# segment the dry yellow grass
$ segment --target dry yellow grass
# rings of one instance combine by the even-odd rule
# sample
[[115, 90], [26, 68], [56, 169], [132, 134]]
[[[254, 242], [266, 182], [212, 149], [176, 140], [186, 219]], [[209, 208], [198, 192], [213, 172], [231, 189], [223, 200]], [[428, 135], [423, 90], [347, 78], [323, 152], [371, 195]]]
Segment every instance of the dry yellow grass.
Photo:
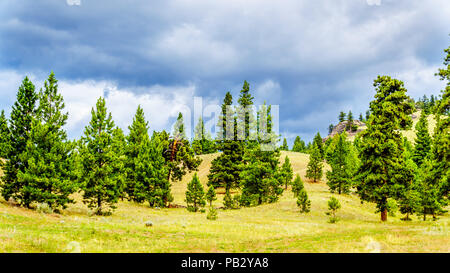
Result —
[[[415, 217], [411, 222], [399, 221], [400, 215], [389, 217], [388, 223], [380, 223], [373, 204], [361, 204], [356, 195], [334, 195], [341, 201], [342, 209], [337, 213], [341, 220], [335, 224], [327, 223], [327, 202], [331, 195], [325, 183], [321, 180], [320, 184], [305, 182], [305, 186], [312, 203], [311, 212], [307, 214], [300, 214], [290, 190], [286, 191], [277, 203], [236, 210], [220, 210], [217, 221], [208, 221], [205, 213], [191, 213], [184, 209], [152, 209], [145, 205], [140, 205], [128, 202], [120, 202], [116, 211], [109, 217], [90, 216], [87, 208], [80, 202], [71, 206], [60, 215], [54, 214], [41, 214], [34, 211], [12, 206], [3, 201], [0, 204], [0, 252], [67, 252], [71, 251], [92, 252], [373, 252], [450, 252], [449, 219], [448, 215], [441, 216], [438, 222], [429, 221], [424, 222]], [[296, 172], [304, 178], [309, 155], [291, 152], [283, 152], [281, 159], [288, 155]], [[176, 204], [184, 204], [184, 192], [192, 174], [188, 174], [181, 182], [172, 184]], [[204, 160], [199, 171], [201, 182], [205, 185], [210, 162], [218, 154], [202, 156]], [[145, 227], [145, 221], [153, 221], [153, 227]], [[213, 204], [217, 207], [222, 206], [220, 199]]]

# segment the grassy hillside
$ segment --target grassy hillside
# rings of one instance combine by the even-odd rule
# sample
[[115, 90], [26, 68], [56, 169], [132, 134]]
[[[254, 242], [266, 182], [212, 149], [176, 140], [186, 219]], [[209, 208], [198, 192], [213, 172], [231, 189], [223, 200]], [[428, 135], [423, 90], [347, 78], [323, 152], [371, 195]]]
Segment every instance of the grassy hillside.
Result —
[[[421, 110], [418, 111], [414, 113], [413, 112], [412, 118], [413, 124], [410, 130], [402, 130], [401, 132], [403, 136], [405, 136], [413, 145], [415, 142], [416, 134], [415, 127], [420, 118]], [[431, 136], [434, 134], [434, 130], [436, 126], [436, 122], [434, 114], [431, 114], [427, 116], [429, 132]], [[358, 130], [364, 130], [368, 127], [366, 126], [362, 126], [358, 127]], [[348, 140], [353, 141], [355, 137], [356, 136], [352, 135], [348, 137]]]
[[[338, 215], [341, 219], [337, 224], [327, 223], [327, 201], [331, 195], [324, 181], [315, 184], [306, 182], [305, 186], [312, 202], [311, 213], [307, 214], [299, 213], [291, 191], [286, 191], [277, 203], [236, 210], [219, 210], [219, 218], [215, 221], [206, 220], [206, 214], [189, 212], [185, 209], [153, 209], [127, 202], [120, 202], [116, 211], [109, 217], [90, 216], [87, 208], [80, 202], [71, 206], [61, 214], [42, 214], [34, 211], [12, 206], [1, 200], [0, 205], [0, 252], [67, 252], [71, 251], [92, 252], [369, 252], [373, 251], [390, 252], [450, 252], [449, 218], [446, 214], [437, 222], [430, 221], [424, 222], [415, 218], [410, 222], [399, 221], [400, 215], [389, 217], [387, 224], [381, 222], [373, 204], [361, 204], [358, 198], [353, 195], [336, 196], [342, 204], [342, 208]], [[283, 152], [282, 157], [289, 155], [295, 171], [304, 177], [309, 155], [291, 152]], [[180, 182], [173, 185], [174, 203], [184, 204], [184, 192], [191, 173]], [[204, 185], [206, 178], [211, 161], [216, 155], [205, 155], [198, 175]], [[152, 221], [153, 227], [145, 227], [145, 221]], [[223, 205], [219, 199], [214, 205], [218, 207]]]

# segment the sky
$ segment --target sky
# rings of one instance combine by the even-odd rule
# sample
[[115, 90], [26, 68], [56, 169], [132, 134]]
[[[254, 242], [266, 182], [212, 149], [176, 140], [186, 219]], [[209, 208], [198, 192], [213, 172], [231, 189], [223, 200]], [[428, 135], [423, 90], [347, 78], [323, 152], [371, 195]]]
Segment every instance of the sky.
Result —
[[325, 137], [330, 123], [336, 124], [339, 112], [351, 110], [356, 117], [365, 112], [374, 95], [373, 80], [379, 75], [388, 75], [404, 81], [409, 95], [414, 98], [439, 94], [444, 85], [434, 74], [443, 62], [445, 48], [450, 47], [450, 0], [303, 0], [162, 0], [158, 1], [134, 0], [1, 0], [0, 5], [0, 107], [9, 114], [19, 86], [24, 77], [28, 75], [39, 90], [52, 70], [56, 74], [69, 116], [66, 129], [70, 138], [79, 138], [90, 119], [90, 112], [99, 96], [104, 96], [115, 121], [126, 132], [138, 105], [142, 105], [151, 130], [170, 130], [178, 113], [183, 111], [188, 128], [200, 114], [193, 113], [194, 97], [201, 98], [203, 106], [220, 105], [227, 91], [231, 92], [235, 103], [244, 81], [248, 81], [257, 106], [265, 102], [279, 106], [279, 132], [288, 139], [290, 147], [296, 135], [309, 142], [318, 131]]

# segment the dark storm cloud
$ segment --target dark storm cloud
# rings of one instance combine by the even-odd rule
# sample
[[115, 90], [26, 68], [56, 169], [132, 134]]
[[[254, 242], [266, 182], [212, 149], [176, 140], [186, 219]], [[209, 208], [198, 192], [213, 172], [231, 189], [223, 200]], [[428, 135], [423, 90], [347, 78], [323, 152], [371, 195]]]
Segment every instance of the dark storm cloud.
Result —
[[439, 83], [432, 74], [442, 61], [442, 49], [448, 46], [450, 29], [450, 6], [447, 1], [381, 1], [380, 5], [369, 5], [367, 0], [339, 1], [236, 1], [190, 1], [186, 0], [168, 1], [121, 1], [81, 0], [80, 5], [69, 5], [64, 0], [24, 1], [5, 0], [0, 5], [0, 69], [25, 74], [45, 75], [53, 69], [62, 81], [108, 81], [137, 94], [144, 94], [149, 86], [195, 86], [195, 95], [221, 101], [225, 91], [232, 91], [236, 98], [243, 81], [248, 80], [257, 100], [280, 105], [280, 130], [291, 138], [298, 134], [309, 140], [318, 129], [324, 135], [329, 124], [335, 121], [338, 112], [352, 110], [355, 115], [365, 111], [373, 94], [372, 81], [378, 74], [392, 74], [409, 80], [407, 86], [414, 98], [427, 92], [438, 93]]

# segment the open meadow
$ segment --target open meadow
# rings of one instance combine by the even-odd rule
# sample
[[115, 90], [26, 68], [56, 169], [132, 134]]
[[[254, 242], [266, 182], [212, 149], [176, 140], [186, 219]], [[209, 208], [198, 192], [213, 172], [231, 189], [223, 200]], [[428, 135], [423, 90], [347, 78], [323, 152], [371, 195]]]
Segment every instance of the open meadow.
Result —
[[[118, 207], [111, 216], [91, 216], [86, 206], [82, 204], [78, 195], [76, 204], [71, 205], [60, 214], [47, 214], [11, 205], [1, 199], [0, 204], [0, 252], [450, 252], [450, 234], [449, 230], [450, 218], [447, 214], [440, 216], [438, 221], [423, 221], [415, 215], [410, 222], [401, 221], [399, 212], [395, 217], [389, 217], [386, 223], [381, 222], [373, 204], [366, 203], [362, 204], [356, 195], [341, 195], [331, 194], [325, 182], [312, 183], [304, 178], [309, 155], [293, 152], [281, 152], [281, 162], [288, 155], [295, 173], [299, 173], [304, 181], [311, 203], [311, 212], [306, 214], [300, 213], [290, 189], [286, 190], [278, 202], [239, 210], [219, 210], [217, 221], [206, 220], [206, 213], [192, 213], [183, 208], [150, 209], [146, 204], [139, 205], [125, 201], [119, 202]], [[334, 224], [328, 223], [327, 202], [330, 196], [336, 196], [343, 206], [338, 213], [340, 221]], [[173, 184], [174, 204], [185, 205], [184, 198], [187, 183], [194, 174], [189, 174], [180, 182]], [[201, 156], [203, 160], [198, 173], [202, 184], [206, 185], [210, 162], [217, 154]], [[223, 194], [218, 189], [218, 199], [214, 203], [214, 207], [222, 207]], [[144, 223], [152, 221], [153, 226], [147, 227]]]

